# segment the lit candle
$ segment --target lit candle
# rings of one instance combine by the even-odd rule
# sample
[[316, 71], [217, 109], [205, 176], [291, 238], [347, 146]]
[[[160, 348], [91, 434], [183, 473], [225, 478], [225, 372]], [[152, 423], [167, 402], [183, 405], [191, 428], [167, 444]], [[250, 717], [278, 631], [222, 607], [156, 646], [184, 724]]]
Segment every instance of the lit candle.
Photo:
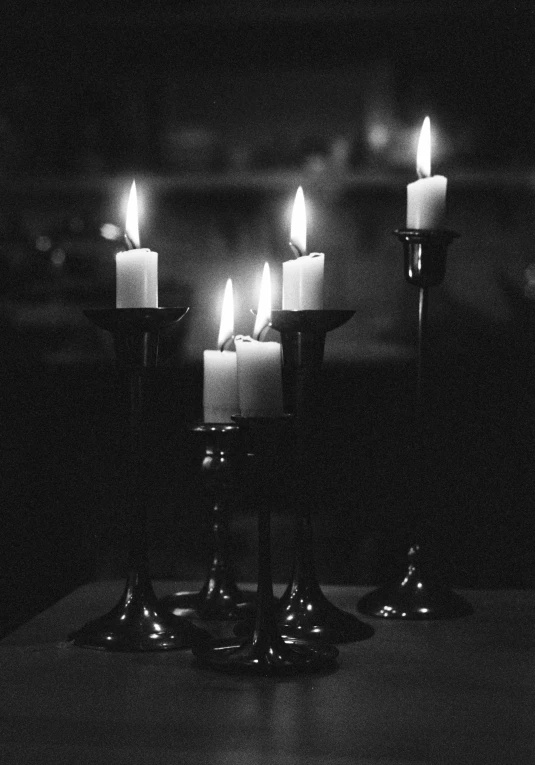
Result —
[[264, 329], [269, 325], [271, 314], [271, 291], [269, 266], [265, 263], [253, 338], [241, 336], [235, 338], [237, 357], [239, 402], [241, 415], [245, 417], [279, 417], [283, 415], [282, 378], [281, 364], [282, 360], [280, 343], [259, 341]]
[[140, 247], [136, 185], [133, 181], [128, 202], [125, 228], [128, 251], [117, 253], [116, 258], [116, 307], [122, 308], [158, 307], [158, 254], [148, 249]]
[[230, 422], [232, 416], [239, 413], [236, 352], [225, 349], [232, 342], [234, 335], [234, 313], [232, 280], [228, 279], [226, 284], [223, 301], [218, 340], [218, 350], [205, 350], [203, 355], [204, 363], [203, 414], [205, 422], [215, 423], [220, 422]]
[[295, 198], [291, 223], [290, 245], [297, 259], [283, 263], [283, 296], [282, 305], [284, 310], [321, 310], [323, 306], [324, 254], [314, 252], [309, 255], [306, 254], [306, 241], [307, 227], [305, 202], [302, 187], [299, 187]]
[[446, 197], [447, 179], [443, 176], [431, 176], [431, 146], [430, 123], [429, 117], [425, 117], [422, 127], [417, 150], [417, 172], [419, 179], [407, 186], [407, 229], [438, 229], [443, 226], [446, 209]]

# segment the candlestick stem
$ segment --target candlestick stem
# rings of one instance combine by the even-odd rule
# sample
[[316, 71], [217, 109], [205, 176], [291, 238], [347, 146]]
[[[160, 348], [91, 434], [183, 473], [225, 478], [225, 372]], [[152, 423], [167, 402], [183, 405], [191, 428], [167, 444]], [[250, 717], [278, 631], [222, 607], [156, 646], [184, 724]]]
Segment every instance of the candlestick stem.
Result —
[[410, 620], [426, 620], [463, 616], [472, 612], [472, 607], [466, 600], [424, 572], [421, 562], [421, 547], [413, 538], [423, 535], [426, 522], [424, 482], [428, 472], [426, 468], [427, 454], [425, 435], [427, 407], [427, 394], [424, 377], [427, 367], [427, 355], [428, 293], [429, 287], [440, 284], [445, 276], [447, 247], [458, 234], [448, 231], [416, 230], [409, 229], [395, 232], [403, 245], [405, 278], [411, 284], [418, 287], [418, 342], [416, 364], [416, 392], [410, 466], [412, 508], [409, 522], [412, 541], [408, 550], [406, 564], [400, 576], [364, 596], [358, 603], [359, 611], [369, 616]]
[[107, 309], [86, 311], [86, 315], [100, 327], [111, 332], [114, 338], [118, 369], [128, 396], [129, 441], [126, 482], [129, 512], [130, 538], [126, 584], [120, 600], [110, 612], [87, 624], [69, 636], [76, 646], [113, 651], [155, 651], [189, 647], [197, 640], [206, 637], [206, 633], [196, 628], [184, 619], [170, 618], [159, 606], [149, 574], [147, 527], [148, 490], [144, 455], [145, 413], [147, 375], [157, 364], [159, 331], [179, 320], [189, 310], [182, 308], [142, 308], [138, 309]]
[[372, 627], [358, 619], [356, 615], [337, 609], [325, 596], [318, 581], [315, 566], [312, 512], [309, 487], [311, 475], [305, 468], [313, 464], [315, 455], [311, 452], [321, 411], [321, 375], [326, 335], [353, 317], [354, 311], [320, 310], [286, 311], [272, 311], [271, 326], [280, 332], [283, 349], [283, 381], [286, 410], [294, 414], [296, 423], [295, 511], [296, 523], [295, 552], [291, 579], [277, 606], [279, 626], [283, 636], [338, 643], [360, 640], [370, 637], [374, 631]]
[[[301, 640], [287, 639], [281, 635], [275, 610], [271, 565], [271, 516], [269, 501], [260, 501], [258, 509], [258, 568], [255, 618], [252, 631], [247, 633], [245, 638], [231, 638], [211, 641], [194, 647], [193, 652], [201, 664], [219, 671], [274, 676], [334, 670], [338, 651], [334, 646]], [[289, 423], [288, 418], [239, 418], [240, 426], [247, 429], [253, 442], [254, 454], [264, 460], [268, 459], [266, 445], [280, 429], [284, 435]]]
[[228, 521], [229, 505], [233, 480], [233, 464], [239, 449], [240, 428], [234, 423], [203, 423], [192, 427], [192, 432], [195, 437], [202, 439], [203, 446], [202, 474], [211, 509], [212, 558], [205, 581], [199, 592], [178, 592], [164, 598], [160, 601], [166, 610], [176, 615], [191, 617], [202, 620], [226, 621], [242, 618], [247, 610], [252, 607], [255, 597], [253, 592], [241, 590], [236, 583], [230, 558]]

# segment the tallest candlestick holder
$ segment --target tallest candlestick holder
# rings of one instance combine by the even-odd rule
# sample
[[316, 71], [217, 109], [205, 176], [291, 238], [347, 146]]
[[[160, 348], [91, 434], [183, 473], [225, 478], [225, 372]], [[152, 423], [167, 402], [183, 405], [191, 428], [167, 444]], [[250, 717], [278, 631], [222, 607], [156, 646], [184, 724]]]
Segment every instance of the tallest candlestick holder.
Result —
[[[429, 230], [403, 229], [394, 232], [403, 245], [405, 279], [419, 289], [418, 328], [418, 344], [415, 401], [410, 478], [412, 486], [413, 517], [421, 524], [424, 517], [426, 499], [424, 495], [423, 483], [426, 460], [424, 432], [425, 417], [424, 392], [424, 379], [427, 345], [427, 322], [429, 288], [441, 284], [445, 277], [447, 250], [451, 242], [460, 235], [449, 230]], [[442, 583], [436, 581], [423, 570], [420, 555], [420, 546], [415, 540], [408, 550], [408, 558], [406, 567], [399, 577], [364, 596], [359, 602], [358, 608], [361, 613], [377, 617], [410, 620], [425, 620], [457, 617], [470, 614], [473, 610], [469, 603]], [[418, 534], [414, 528], [412, 534]]]
[[283, 353], [283, 382], [286, 411], [295, 415], [298, 465], [295, 471], [297, 511], [296, 515], [297, 533], [292, 578], [277, 606], [278, 622], [283, 635], [306, 640], [318, 640], [328, 643], [340, 643], [360, 640], [370, 637], [374, 631], [371, 626], [359, 620], [355, 615], [337, 608], [325, 596], [318, 582], [315, 567], [312, 521], [312, 501], [307, 489], [308, 475], [305, 468], [310, 462], [310, 444], [318, 423], [314, 404], [320, 384], [320, 377], [327, 333], [345, 324], [355, 313], [351, 310], [273, 310], [269, 325], [280, 333]]

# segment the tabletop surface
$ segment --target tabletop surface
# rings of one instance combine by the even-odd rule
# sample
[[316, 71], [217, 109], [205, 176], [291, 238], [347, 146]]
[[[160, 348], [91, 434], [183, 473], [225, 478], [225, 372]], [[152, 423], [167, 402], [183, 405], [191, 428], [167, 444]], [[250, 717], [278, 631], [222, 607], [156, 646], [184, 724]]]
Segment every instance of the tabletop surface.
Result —
[[[80, 588], [0, 641], [0, 744], [2, 765], [126, 764], [265, 765], [401, 765], [410, 763], [532, 765], [535, 761], [535, 734], [534, 591], [462, 591], [476, 611], [471, 616], [444, 621], [410, 622], [366, 619], [376, 630], [370, 639], [340, 646], [339, 667], [334, 673], [281, 679], [244, 677], [222, 674], [197, 666], [190, 650], [120, 654], [77, 648], [64, 641], [68, 632], [113, 607], [122, 590], [122, 582], [101, 582]], [[334, 604], [353, 612], [365, 588], [323, 587], [325, 593]], [[158, 582], [154, 585], [159, 596], [187, 588], [183, 582]]]

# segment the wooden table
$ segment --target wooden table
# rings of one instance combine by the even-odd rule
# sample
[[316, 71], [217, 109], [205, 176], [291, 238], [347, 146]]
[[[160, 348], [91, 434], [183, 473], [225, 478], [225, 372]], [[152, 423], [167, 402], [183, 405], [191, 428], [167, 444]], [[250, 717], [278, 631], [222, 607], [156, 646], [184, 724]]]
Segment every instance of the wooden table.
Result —
[[[104, 765], [212, 765], [398, 765], [409, 763], [532, 765], [535, 761], [535, 679], [533, 618], [535, 602], [534, 591], [493, 591], [463, 592], [476, 608], [474, 616], [448, 621], [420, 623], [371, 620], [376, 634], [366, 641], [340, 646], [339, 668], [334, 674], [283, 679], [239, 677], [220, 674], [196, 666], [190, 651], [142, 654], [114, 654], [77, 648], [64, 642], [69, 631], [113, 606], [123, 588], [120, 582], [85, 585], [5, 638], [0, 644], [1, 764], [6, 765]], [[338, 605], [352, 611], [365, 589], [327, 586], [323, 591]], [[162, 595], [184, 587], [177, 582], [156, 583], [157, 592]]]

